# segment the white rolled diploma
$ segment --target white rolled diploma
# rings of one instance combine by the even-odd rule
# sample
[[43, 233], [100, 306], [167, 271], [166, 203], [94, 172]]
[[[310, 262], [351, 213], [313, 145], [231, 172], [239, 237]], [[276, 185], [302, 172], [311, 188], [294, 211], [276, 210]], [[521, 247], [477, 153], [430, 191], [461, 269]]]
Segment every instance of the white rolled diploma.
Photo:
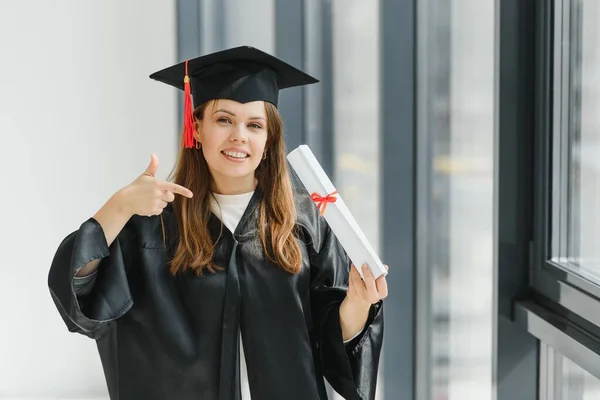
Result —
[[[386, 269], [341, 197], [338, 193], [332, 196], [336, 197], [335, 202], [325, 202], [320, 209], [326, 208], [323, 215], [338, 240], [362, 276], [361, 266], [366, 263], [370, 268], [375, 278], [387, 274]], [[333, 184], [310, 149], [307, 145], [301, 145], [288, 154], [287, 159], [310, 195], [315, 193], [324, 198], [337, 191]], [[315, 202], [315, 207], [319, 206]]]

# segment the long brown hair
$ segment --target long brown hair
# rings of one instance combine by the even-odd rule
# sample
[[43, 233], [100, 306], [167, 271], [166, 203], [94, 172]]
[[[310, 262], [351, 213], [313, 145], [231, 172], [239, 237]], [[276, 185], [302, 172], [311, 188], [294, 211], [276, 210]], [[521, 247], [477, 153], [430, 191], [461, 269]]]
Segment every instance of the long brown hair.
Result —
[[[287, 169], [285, 144], [283, 138], [283, 125], [277, 109], [274, 105], [265, 102], [268, 135], [265, 147], [266, 159], [262, 160], [255, 172], [261, 194], [258, 219], [260, 239], [266, 259], [293, 275], [301, 270], [301, 252], [295, 236], [296, 220], [296, 211], [290, 177]], [[172, 204], [178, 227], [179, 239], [176, 249], [170, 263], [170, 271], [173, 275], [189, 269], [200, 275], [206, 270], [212, 273], [221, 268], [213, 262], [214, 244], [207, 226], [211, 214], [210, 201], [210, 189], [212, 178], [205, 158], [201, 150], [184, 148], [182, 139], [177, 162], [169, 180], [190, 189], [195, 195], [190, 199], [177, 195]], [[211, 102], [207, 102], [194, 111], [196, 121], [202, 120], [204, 111]]]

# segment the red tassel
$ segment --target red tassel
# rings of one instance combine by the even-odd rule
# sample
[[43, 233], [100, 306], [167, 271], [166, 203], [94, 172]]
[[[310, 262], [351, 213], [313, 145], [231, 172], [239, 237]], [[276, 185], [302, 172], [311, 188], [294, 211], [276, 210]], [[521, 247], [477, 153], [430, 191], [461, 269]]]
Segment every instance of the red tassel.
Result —
[[192, 148], [194, 143], [194, 120], [193, 116], [191, 90], [190, 83], [190, 79], [188, 75], [188, 62], [186, 59], [185, 66], [184, 89], [184, 148]]

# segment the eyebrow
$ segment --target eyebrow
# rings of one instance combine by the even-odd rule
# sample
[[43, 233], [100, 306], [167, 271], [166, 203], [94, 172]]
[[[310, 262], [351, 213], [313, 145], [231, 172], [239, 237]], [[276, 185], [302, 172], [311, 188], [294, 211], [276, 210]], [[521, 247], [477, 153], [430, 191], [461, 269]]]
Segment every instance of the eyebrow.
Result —
[[[214, 112], [213, 115], [219, 112], [223, 112], [230, 115], [235, 117], [236, 115], [232, 112], [228, 110], [224, 109], [219, 109]], [[248, 119], [255, 120], [263, 120], [264, 122], [265, 118], [264, 117], [254, 116], [256, 117], [251, 117]]]

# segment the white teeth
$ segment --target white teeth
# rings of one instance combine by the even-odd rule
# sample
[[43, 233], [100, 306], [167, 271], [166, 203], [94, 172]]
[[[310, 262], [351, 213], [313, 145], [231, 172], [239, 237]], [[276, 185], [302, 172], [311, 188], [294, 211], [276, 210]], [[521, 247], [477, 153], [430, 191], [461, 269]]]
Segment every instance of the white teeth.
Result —
[[242, 152], [238, 152], [224, 151], [223, 153], [227, 155], [228, 156], [235, 158], [246, 158], [247, 154]]

